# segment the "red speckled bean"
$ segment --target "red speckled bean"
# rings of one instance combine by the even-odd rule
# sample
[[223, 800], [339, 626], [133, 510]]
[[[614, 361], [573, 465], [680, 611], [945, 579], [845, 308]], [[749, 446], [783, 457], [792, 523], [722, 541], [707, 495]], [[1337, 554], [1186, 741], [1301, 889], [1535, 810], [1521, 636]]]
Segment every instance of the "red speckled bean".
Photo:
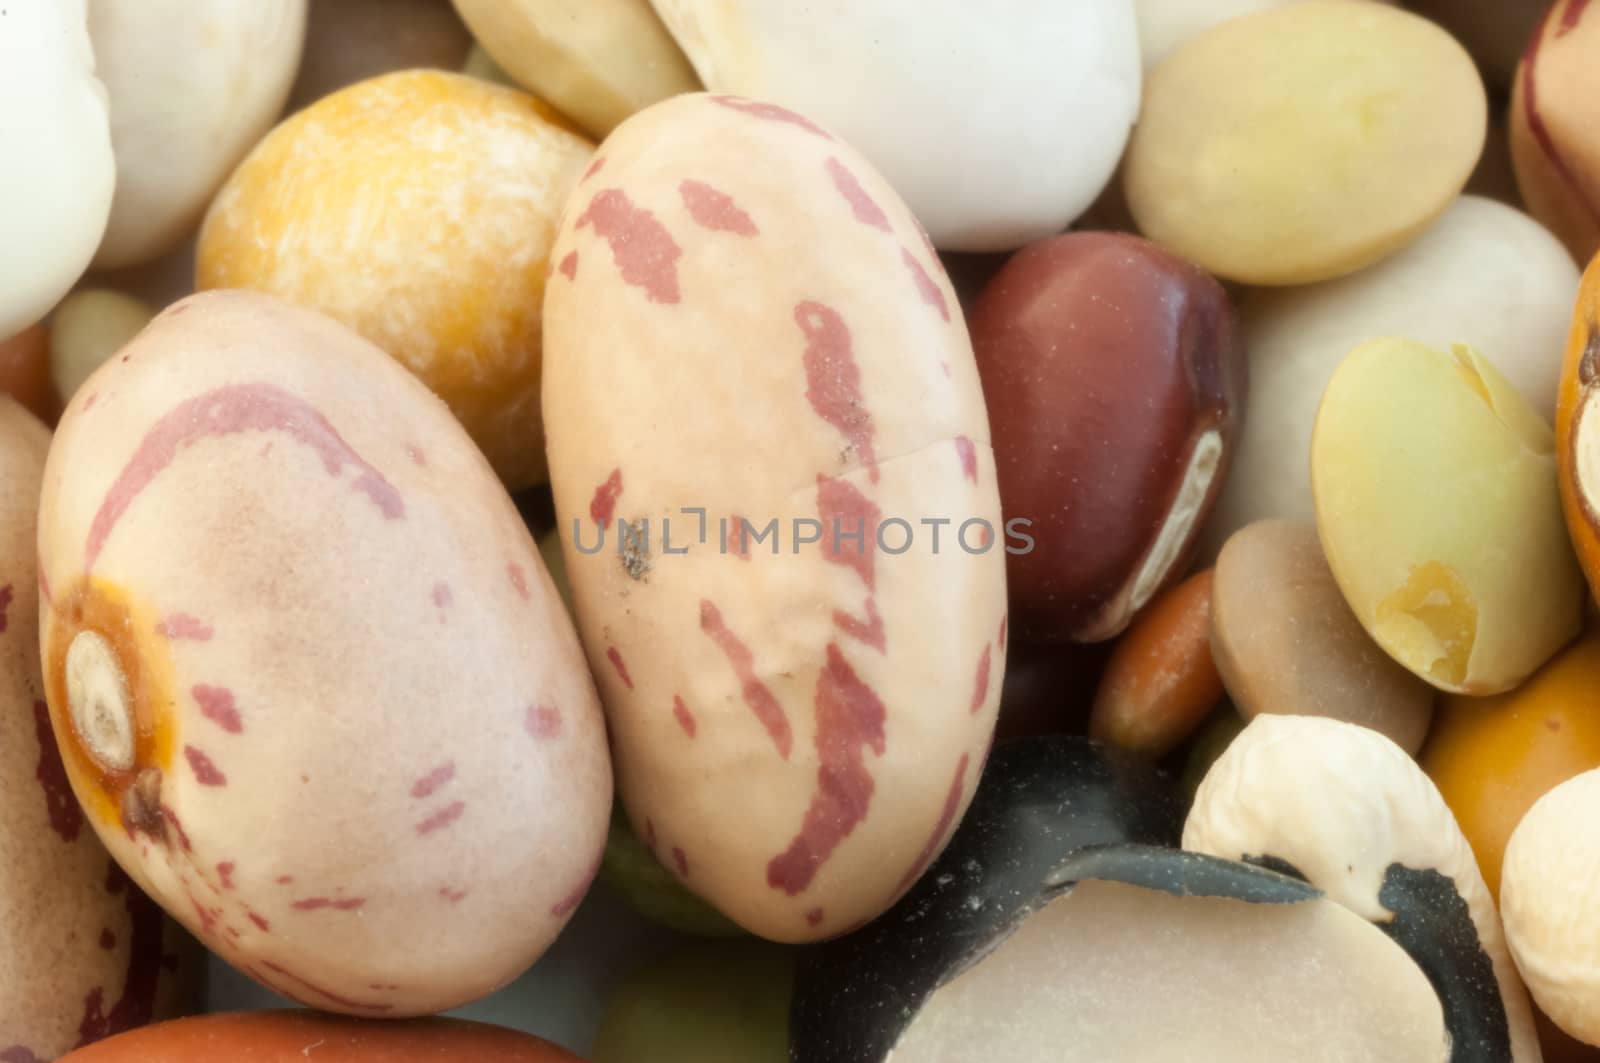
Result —
[[992, 732], [1005, 665], [1002, 537], [995, 472], [977, 372], [954, 291], [905, 204], [863, 158], [804, 116], [763, 101], [689, 94], [655, 106], [618, 127], [571, 203], [554, 252], [582, 263], [569, 275], [552, 276], [546, 299], [545, 419], [562, 542], [590, 662], [609, 713], [623, 799], [636, 829], [687, 885], [754, 933], [787, 942], [829, 938], [882, 912], [937, 854], [970, 798]]

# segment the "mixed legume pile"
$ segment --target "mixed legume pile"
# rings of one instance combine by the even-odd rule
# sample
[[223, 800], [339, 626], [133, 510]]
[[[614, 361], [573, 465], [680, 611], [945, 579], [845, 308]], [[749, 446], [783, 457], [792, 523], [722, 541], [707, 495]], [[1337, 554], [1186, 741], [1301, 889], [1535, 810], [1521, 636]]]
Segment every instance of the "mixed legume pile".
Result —
[[323, 1059], [799, 1063], [1259, 1060], [1527, 1061], [1600, 1059], [1599, 653], [1593, 607], [1600, 580], [1600, 272], [1580, 273], [1600, 247], [1600, 30], [1586, 0], [901, 0], [816, 4], [761, 0], [0, 0], [0, 797], [0, 1063]]

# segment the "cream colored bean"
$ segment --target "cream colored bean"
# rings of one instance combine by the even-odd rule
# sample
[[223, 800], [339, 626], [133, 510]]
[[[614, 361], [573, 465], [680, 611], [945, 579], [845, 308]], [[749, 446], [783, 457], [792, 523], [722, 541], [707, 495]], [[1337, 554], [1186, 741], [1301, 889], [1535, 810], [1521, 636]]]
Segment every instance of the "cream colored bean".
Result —
[[1415, 15], [1363, 0], [1328, 0], [1284, 6], [1227, 22], [1189, 41], [1152, 73], [1124, 166], [1128, 204], [1143, 233], [1222, 277], [1257, 285], [1310, 283], [1352, 272], [1399, 248], [1420, 233], [1464, 187], [1484, 144], [1487, 114], [1485, 92], [1470, 57], [1443, 29]]
[[116, 191], [108, 225], [93, 264], [102, 270], [144, 263], [175, 247], [197, 225], [208, 201], [233, 167], [270, 127], [284, 107], [299, 62], [304, 36], [307, 0], [143, 0], [135, 5], [118, 0], [89, 0], [89, 25], [99, 72], [108, 89], [116, 169]]
[[1314, 519], [1308, 454], [1318, 405], [1329, 380], [1348, 352], [1367, 340], [1385, 336], [1405, 336], [1443, 349], [1460, 342], [1484, 353], [1540, 416], [1549, 420], [1554, 412], [1562, 355], [1578, 285], [1578, 271], [1569, 254], [1551, 234], [1522, 211], [1477, 196], [1461, 196], [1415, 243], [1365, 270], [1323, 284], [1255, 292], [1241, 305], [1242, 340], [1250, 359], [1250, 382], [1242, 430], [1231, 473], [1222, 486], [1200, 553], [1212, 558], [1230, 535], [1254, 521], [1275, 518], [1311, 523]]
[[1391, 339], [1367, 342], [1346, 357], [1327, 388], [1316, 422], [1310, 457], [1318, 530], [1332, 573], [1364, 629], [1396, 660], [1438, 688], [1458, 693], [1493, 694], [1515, 687], [1578, 632], [1583, 584], [1566, 531], [1557, 489], [1553, 432], [1485, 358], [1466, 347], [1441, 352], [1414, 341]]
[[314, 1008], [368, 1016], [400, 1016], [444, 1011], [490, 992], [528, 968], [563, 927], [598, 869], [613, 792], [600, 710], [575, 634], [516, 509], [448, 410], [384, 353], [330, 319], [265, 295], [234, 291], [196, 295], [167, 310], [85, 384], [61, 418], [46, 467], [39, 525], [45, 691], [70, 780], [90, 825], [139, 883], [220, 957], [272, 988]]
[[489, 57], [513, 79], [575, 120], [591, 136], [600, 140], [632, 113], [670, 96], [699, 89], [695, 74], [648, 0], [455, 0], [456, 7]]
[[0, 39], [0, 158], [3, 162], [5, 195], [0, 198], [0, 337], [12, 337], [41, 320], [87, 268], [107, 224], [116, 177], [105, 88], [96, 76], [95, 57], [88, 38], [86, 0], [53, 0], [49, 3], [20, 3], [8, 9]]
[[[786, 942], [825, 938], [883, 912], [938, 852], [971, 794], [992, 732], [1005, 660], [1005, 575], [995, 471], [976, 366], [954, 293], [908, 210], [858, 153], [807, 117], [760, 101], [692, 94], [641, 111], [610, 137], [569, 205], [556, 241], [546, 307], [544, 402], [554, 494], [580, 626], [609, 714], [622, 797], [636, 831], [689, 887], [753, 932]], [[648, 520], [651, 540], [620, 540], [616, 522]], [[947, 519], [936, 551], [925, 519]], [[758, 533], [776, 523], [762, 541], [741, 538], [742, 518]], [[598, 521], [610, 532], [597, 551]]]

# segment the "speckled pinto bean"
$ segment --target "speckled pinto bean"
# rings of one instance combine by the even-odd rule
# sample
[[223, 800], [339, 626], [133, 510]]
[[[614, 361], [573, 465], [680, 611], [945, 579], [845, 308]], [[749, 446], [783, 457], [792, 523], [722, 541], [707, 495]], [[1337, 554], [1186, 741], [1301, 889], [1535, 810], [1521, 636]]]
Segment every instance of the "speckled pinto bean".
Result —
[[[991, 739], [1005, 659], [1005, 547], [986, 416], [968, 334], [949, 282], [909, 210], [858, 153], [807, 117], [755, 99], [697, 94], [670, 99], [629, 119], [606, 141], [565, 212], [546, 300], [545, 410], [552, 481], [581, 630], [608, 712], [622, 797], [637, 832], [690, 887], [754, 933], [785, 942], [829, 938], [882, 912], [938, 854], [972, 794]], [[655, 530], [618, 550], [615, 526], [648, 520]], [[604, 549], [594, 550], [600, 521], [614, 526]], [[705, 511], [705, 539], [686, 509]]]
[[43, 698], [38, 649], [38, 590], [33, 540], [38, 497], [49, 437], [43, 426], [12, 400], [0, 395], [0, 797], [6, 808], [0, 827], [0, 1062], [41, 1063], [80, 1045], [177, 1013], [185, 936], [117, 868], [86, 823], [67, 781]]
[[44, 689], [72, 788], [110, 852], [162, 905], [225, 960], [282, 994], [324, 1010], [387, 1018], [441, 1011], [490, 992], [527, 968], [562, 928], [596, 872], [606, 831], [611, 783], [601, 715], [575, 633], [512, 502], [445, 406], [382, 352], [332, 320], [265, 295], [220, 291], [179, 301], [85, 382], [63, 416], [45, 468], [39, 527]]

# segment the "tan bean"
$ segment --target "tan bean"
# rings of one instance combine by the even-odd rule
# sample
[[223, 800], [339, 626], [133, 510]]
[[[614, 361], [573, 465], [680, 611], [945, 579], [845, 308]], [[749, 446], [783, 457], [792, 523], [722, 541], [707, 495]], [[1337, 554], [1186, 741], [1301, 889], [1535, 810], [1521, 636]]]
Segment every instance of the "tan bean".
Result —
[[1247, 526], [1229, 539], [1219, 558], [1211, 598], [1211, 645], [1223, 683], [1246, 720], [1264, 713], [1323, 716], [1367, 726], [1384, 734], [1409, 753], [1416, 754], [1428, 731], [1434, 697], [1432, 688], [1389, 657], [1367, 634], [1349, 608], [1327, 564], [1314, 526], [1285, 521], [1264, 521]]

